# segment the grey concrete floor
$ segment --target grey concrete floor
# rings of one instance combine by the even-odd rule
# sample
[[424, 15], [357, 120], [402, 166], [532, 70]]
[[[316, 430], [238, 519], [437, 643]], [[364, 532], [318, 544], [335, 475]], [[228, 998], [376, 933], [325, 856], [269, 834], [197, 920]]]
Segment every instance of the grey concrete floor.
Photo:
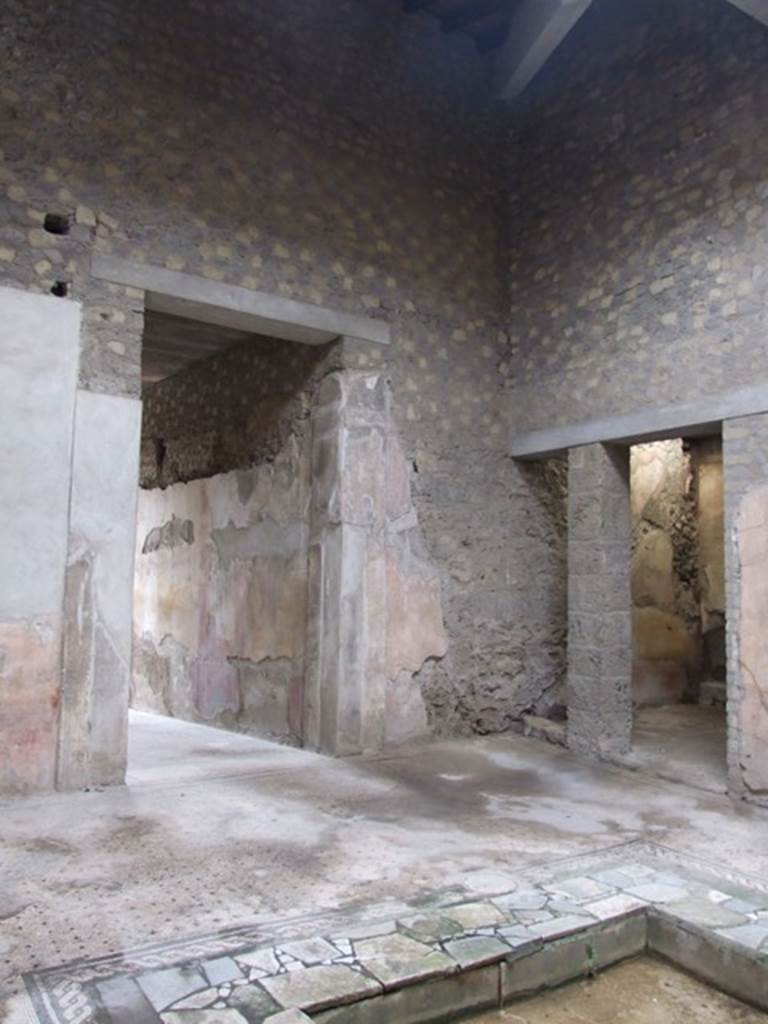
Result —
[[668, 780], [678, 781], [717, 793], [725, 793], [727, 788], [726, 731], [726, 716], [724, 708], [686, 704], [636, 709], [634, 716], [631, 763], [640, 770]]
[[437, 743], [384, 757], [339, 761], [201, 727], [145, 715], [132, 715], [130, 785], [101, 791], [13, 799], [0, 804], [0, 987], [13, 992], [20, 971], [123, 950], [152, 941], [342, 907], [395, 904], [452, 888], [472, 893], [501, 892], [522, 868], [645, 838], [746, 873], [768, 877], [768, 814], [719, 796], [622, 770], [592, 765], [538, 741], [510, 735]]

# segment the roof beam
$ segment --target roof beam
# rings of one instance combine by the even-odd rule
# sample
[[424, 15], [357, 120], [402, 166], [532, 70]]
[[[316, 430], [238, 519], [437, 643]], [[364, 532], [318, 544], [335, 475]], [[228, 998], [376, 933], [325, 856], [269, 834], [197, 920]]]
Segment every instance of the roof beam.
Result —
[[[514, 15], [506, 42], [497, 55], [496, 73], [498, 96], [505, 100], [512, 100], [519, 96], [591, 4], [591, 0], [523, 0]], [[739, 0], [744, 3], [758, 3], [764, 0]]]
[[733, 5], [762, 23], [768, 25], [768, 0], [729, 0]]

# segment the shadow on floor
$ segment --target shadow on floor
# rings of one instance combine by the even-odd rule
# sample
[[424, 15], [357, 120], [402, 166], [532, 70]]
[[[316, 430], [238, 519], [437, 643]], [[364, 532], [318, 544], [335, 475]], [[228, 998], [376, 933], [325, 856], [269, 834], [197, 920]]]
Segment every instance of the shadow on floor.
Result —
[[726, 716], [724, 708], [689, 704], [637, 709], [634, 715], [632, 749], [627, 765], [660, 778], [683, 783], [715, 793], [724, 793], [727, 789]]

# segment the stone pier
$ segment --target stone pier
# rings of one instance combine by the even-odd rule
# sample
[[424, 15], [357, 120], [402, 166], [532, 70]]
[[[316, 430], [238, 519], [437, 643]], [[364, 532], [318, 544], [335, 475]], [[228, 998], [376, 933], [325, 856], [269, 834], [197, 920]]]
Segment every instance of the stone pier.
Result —
[[608, 758], [624, 754], [630, 747], [632, 718], [631, 701], [631, 673], [632, 651], [630, 579], [630, 517], [628, 449], [600, 444], [593, 444], [569, 450], [568, 557], [568, 743], [571, 750], [591, 756]]

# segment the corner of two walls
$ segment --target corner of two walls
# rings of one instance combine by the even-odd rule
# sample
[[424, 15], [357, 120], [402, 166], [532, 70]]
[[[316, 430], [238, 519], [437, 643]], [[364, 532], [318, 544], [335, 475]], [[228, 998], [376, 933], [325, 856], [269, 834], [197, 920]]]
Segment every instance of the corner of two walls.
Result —
[[307, 458], [293, 437], [272, 462], [139, 493], [134, 613], [133, 707], [266, 736], [291, 744], [301, 741], [301, 694], [306, 583]]
[[427, 659], [444, 657], [448, 641], [443, 625], [440, 580], [425, 550], [409, 486], [410, 469], [403, 454], [393, 417], [390, 383], [385, 374], [346, 370], [326, 377], [318, 393], [313, 426], [312, 478], [313, 482], [310, 553], [310, 602], [307, 687], [305, 698], [305, 741], [311, 746], [336, 755], [373, 751], [426, 736], [428, 724], [423, 694], [415, 675]]
[[[324, 658], [342, 658], [344, 607], [330, 613], [329, 580], [323, 580], [313, 606], [309, 603], [310, 543], [320, 517], [334, 523], [341, 496], [355, 492], [366, 523], [375, 523], [375, 537], [364, 530], [365, 559], [375, 549], [382, 556], [380, 590], [368, 560], [360, 595], [368, 617], [347, 639], [370, 657], [379, 637], [384, 675], [379, 725], [371, 726], [372, 708], [362, 709], [368, 723], [352, 745], [356, 749], [404, 742], [428, 734], [426, 710], [415, 675], [428, 658], [442, 658], [448, 645], [441, 618], [440, 580], [429, 562], [410, 495], [409, 470], [393, 423], [387, 375], [332, 370], [333, 359], [317, 359], [305, 349], [300, 375], [282, 380], [283, 397], [269, 409], [259, 410], [259, 396], [249, 395], [257, 411], [242, 428], [238, 452], [223, 452], [219, 433], [232, 433], [233, 422], [215, 422], [219, 409], [240, 408], [239, 393], [248, 390], [248, 367], [277, 359], [286, 369], [291, 344], [274, 342], [266, 355], [247, 345], [150, 388], [146, 402], [144, 479], [151, 484], [170, 472], [153, 462], [151, 452], [172, 450], [171, 478], [183, 468], [197, 479], [140, 490], [134, 623], [133, 706], [294, 744], [307, 743], [336, 751], [336, 735], [322, 741], [305, 721], [305, 676], [312, 671], [306, 641], [317, 629], [312, 617], [326, 613]], [[368, 435], [374, 445], [364, 449], [348, 418], [356, 396], [379, 403]], [[360, 686], [354, 700], [371, 700], [372, 682], [347, 678], [353, 668], [336, 660], [324, 685]], [[201, 403], [207, 406], [202, 425], [215, 435], [206, 455], [195, 433]], [[210, 450], [218, 451], [218, 465], [250, 459], [256, 464], [211, 474]], [[354, 553], [348, 543], [338, 554], [341, 575], [355, 575]], [[331, 466], [319, 435], [329, 427], [333, 452], [344, 454], [340, 464]], [[218, 397], [213, 406], [205, 398], [212, 380]], [[325, 402], [329, 392], [338, 395], [329, 415]], [[332, 474], [323, 497], [324, 466]], [[264, 458], [264, 437], [270, 438], [268, 458]]]

